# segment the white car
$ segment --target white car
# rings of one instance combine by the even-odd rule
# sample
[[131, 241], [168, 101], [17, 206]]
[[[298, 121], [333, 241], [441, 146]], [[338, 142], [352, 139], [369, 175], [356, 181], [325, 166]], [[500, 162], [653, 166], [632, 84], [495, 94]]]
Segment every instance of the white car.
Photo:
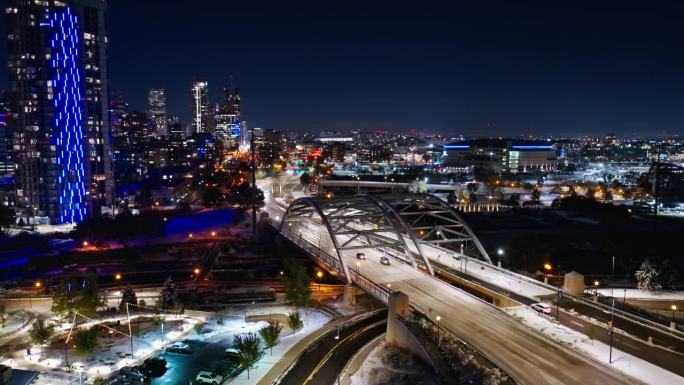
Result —
[[223, 377], [217, 374], [207, 371], [202, 371], [197, 374], [196, 378], [196, 382], [201, 383], [213, 385], [217, 385], [219, 384], [223, 381]]
[[540, 313], [547, 314], [547, 315], [551, 314], [551, 307], [548, 303], [538, 302], [540, 303], [535, 303], [529, 306], [534, 310], [535, 310]]

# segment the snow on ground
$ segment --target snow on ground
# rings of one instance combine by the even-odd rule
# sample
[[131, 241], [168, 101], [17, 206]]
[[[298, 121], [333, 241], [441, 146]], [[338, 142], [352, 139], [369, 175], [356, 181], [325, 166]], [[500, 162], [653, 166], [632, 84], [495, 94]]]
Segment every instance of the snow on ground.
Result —
[[[605, 296], [625, 297], [629, 299], [647, 299], [668, 301], [666, 300], [684, 301], [684, 291], [674, 291], [668, 290], [652, 291], [636, 289], [627, 289], [619, 288], [601, 288], [596, 291]], [[595, 291], [593, 288], [592, 291]]]
[[552, 294], [556, 292], [551, 290], [517, 277], [515, 275], [502, 272], [493, 266], [472, 258], [457, 260], [452, 257], [461, 256], [459, 253], [427, 247], [423, 247], [431, 259], [446, 265], [458, 271], [464, 271], [469, 275], [510, 291], [531, 298]]
[[505, 310], [521, 321], [527, 326], [540, 332], [552, 339], [615, 369], [620, 371], [647, 384], [660, 385], [664, 384], [673, 385], [684, 385], [684, 378], [650, 363], [613, 348], [613, 364], [608, 364], [609, 352], [609, 345], [590, 339], [585, 335], [563, 326], [552, 322], [526, 307], [516, 307]]
[[[283, 331], [278, 344], [272, 348], [272, 353], [268, 349], [254, 369], [250, 370], [250, 378], [247, 380], [247, 372], [243, 371], [240, 375], [230, 381], [230, 385], [252, 385], [258, 382], [281, 358], [289, 349], [301, 339], [331, 321], [331, 317], [328, 315], [315, 309], [303, 310], [305, 309], [299, 309], [305, 325], [294, 333], [287, 331]], [[277, 306], [266, 309], [250, 309], [247, 313], [248, 316], [276, 314], [285, 314], [285, 316], [296, 309], [286, 306]], [[259, 323], [265, 324], [264, 321]]]
[[369, 353], [368, 357], [354, 374], [350, 377], [351, 385], [382, 385], [386, 384], [399, 385], [433, 385], [438, 383], [434, 375], [430, 375], [427, 367], [415, 357], [407, 352], [396, 348], [386, 347], [383, 341]]

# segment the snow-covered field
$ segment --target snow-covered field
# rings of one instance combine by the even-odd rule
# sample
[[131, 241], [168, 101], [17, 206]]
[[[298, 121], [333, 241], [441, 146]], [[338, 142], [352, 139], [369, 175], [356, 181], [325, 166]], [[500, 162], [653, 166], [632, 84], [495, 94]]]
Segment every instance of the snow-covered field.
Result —
[[617, 298], [625, 297], [629, 299], [640, 299], [663, 300], [669, 300], [684, 301], [684, 291], [676, 291], [668, 290], [652, 291], [636, 289], [627, 289], [617, 288], [612, 289], [610, 288], [601, 288], [596, 291], [605, 296], [614, 296]]
[[370, 352], [368, 357], [354, 374], [350, 377], [351, 385], [383, 385], [387, 384], [398, 385], [433, 385], [438, 383], [434, 374], [430, 374], [427, 367], [415, 357], [409, 353], [396, 348], [386, 347], [384, 342], [382, 342]]
[[611, 367], [647, 384], [660, 385], [684, 385], [684, 378], [650, 363], [613, 348], [613, 364], [608, 364], [609, 354], [609, 346], [601, 342], [590, 339], [585, 335], [546, 319], [527, 307], [514, 307], [505, 310], [528, 326], [554, 340]]

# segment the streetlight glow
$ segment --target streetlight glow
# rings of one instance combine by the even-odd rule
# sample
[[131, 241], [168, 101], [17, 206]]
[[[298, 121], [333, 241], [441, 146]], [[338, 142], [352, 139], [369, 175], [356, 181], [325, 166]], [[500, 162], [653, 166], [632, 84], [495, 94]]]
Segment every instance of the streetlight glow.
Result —
[[117, 280], [121, 280], [122, 276], [120, 273], [116, 273], [114, 277], [116, 281]]
[[544, 265], [544, 269], [548, 271], [550, 271], [552, 269], [552, 265], [549, 263], [545, 263]]
[[36, 281], [34, 285], [36, 288], [40, 288], [42, 285], [43, 284], [39, 281]]
[[201, 270], [199, 268], [195, 268], [194, 270], [194, 274], [198, 275], [199, 274]]

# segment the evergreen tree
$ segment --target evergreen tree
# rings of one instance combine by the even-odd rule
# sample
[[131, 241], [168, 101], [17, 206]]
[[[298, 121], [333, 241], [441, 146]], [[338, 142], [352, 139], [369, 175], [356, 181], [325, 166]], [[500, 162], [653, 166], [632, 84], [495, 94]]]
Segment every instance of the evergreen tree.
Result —
[[288, 326], [295, 332], [300, 328], [303, 326], [303, 322], [301, 318], [301, 315], [299, 311], [294, 311], [294, 312], [288, 314]]
[[541, 196], [541, 195], [540, 191], [536, 188], [532, 191], [531, 196], [531, 200], [534, 201], [539, 201]]
[[98, 347], [99, 343], [98, 338], [98, 329], [97, 325], [87, 329], [80, 329], [75, 332], [73, 339], [74, 339], [75, 351], [77, 355], [88, 356], [95, 352]]
[[278, 322], [273, 321], [269, 321], [267, 325], [263, 327], [258, 331], [264, 341], [266, 347], [270, 349], [272, 356], [272, 347], [276, 345], [278, 341], [279, 336], [284, 326]]
[[160, 295], [160, 307], [163, 309], [170, 309], [174, 308], [175, 304], [175, 285], [172, 280], [170, 275], [165, 282]]
[[129, 284], [123, 291], [121, 300], [119, 308], [120, 312], [126, 312], [126, 305], [133, 306], [137, 305], [137, 297], [135, 292]]
[[32, 326], [29, 332], [30, 340], [35, 344], [40, 345], [44, 344], [53, 336], [54, 332], [54, 326], [45, 324], [44, 320], [37, 320]]
[[263, 351], [261, 350], [259, 337], [253, 333], [247, 333], [245, 334], [239, 334], [234, 337], [233, 344], [234, 348], [238, 351], [238, 356], [241, 368], [247, 370], [247, 378], [249, 379], [250, 370], [263, 355]]
[[642, 263], [640, 267], [636, 272], [635, 277], [637, 281], [637, 288], [643, 290], [656, 291], [662, 289], [662, 286], [660, 282], [660, 273], [657, 264], [653, 263], [648, 257]]
[[0, 204], [0, 233], [4, 229], [14, 225], [16, 220], [16, 214], [14, 209], [3, 204]]
[[296, 306], [304, 306], [308, 304], [311, 293], [309, 286], [309, 278], [306, 273], [306, 270], [300, 260], [288, 260], [286, 263], [286, 274], [284, 274], [282, 278], [283, 284], [286, 294], [286, 299]]

